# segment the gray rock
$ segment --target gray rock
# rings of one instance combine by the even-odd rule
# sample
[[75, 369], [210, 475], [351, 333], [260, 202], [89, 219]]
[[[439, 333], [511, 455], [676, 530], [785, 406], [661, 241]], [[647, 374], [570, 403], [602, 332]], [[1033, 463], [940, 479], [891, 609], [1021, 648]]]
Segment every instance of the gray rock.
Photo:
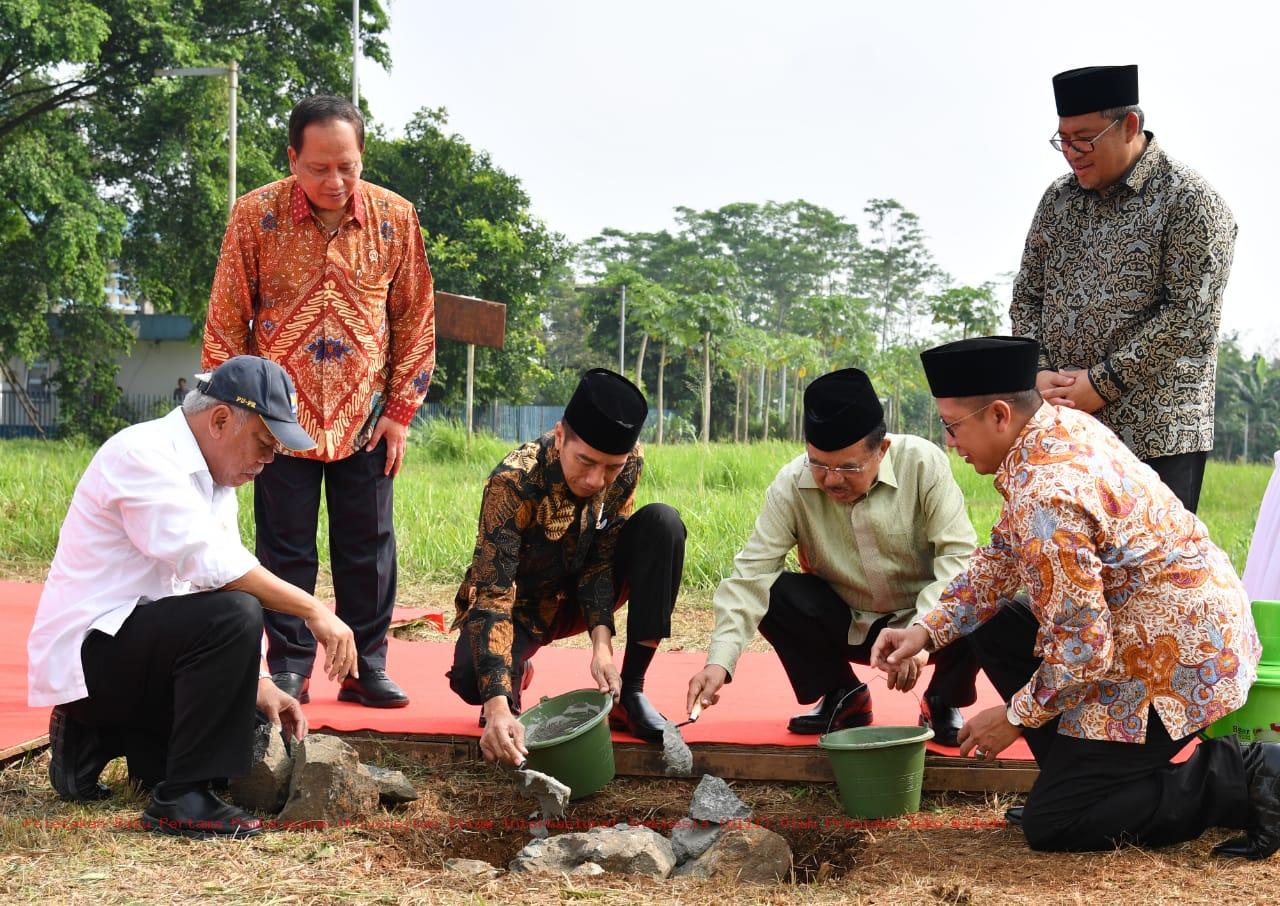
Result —
[[323, 734], [311, 734], [295, 746], [294, 764], [288, 800], [279, 819], [285, 823], [323, 822], [329, 824], [361, 819], [373, 813], [379, 802], [378, 786], [367, 771], [362, 770], [356, 751], [342, 740]]
[[569, 876], [582, 877], [596, 877], [604, 875], [606, 872], [598, 863], [588, 861], [577, 866], [569, 872]]
[[678, 864], [702, 855], [720, 836], [722, 826], [718, 824], [696, 822], [689, 818], [683, 818], [673, 826], [670, 838]]
[[539, 838], [532, 841], [519, 851], [507, 866], [511, 872], [542, 872], [559, 873], [571, 871], [578, 863], [574, 861], [573, 854], [569, 847], [564, 841], [565, 836], [583, 836], [567, 834], [553, 838]]
[[736, 796], [725, 781], [712, 775], [704, 774], [694, 793], [691, 804], [690, 815], [694, 820], [720, 824], [732, 821], [745, 821], [751, 818], [752, 810]]
[[674, 776], [690, 776], [693, 772], [693, 756], [689, 747], [685, 742], [676, 724], [668, 719], [664, 727], [663, 736], [663, 750], [662, 757], [665, 764], [665, 773]]
[[391, 805], [403, 804], [419, 798], [416, 790], [401, 771], [386, 769], [370, 764], [361, 765], [375, 782], [377, 786], [380, 799], [384, 804]]
[[479, 880], [488, 880], [494, 878], [500, 873], [500, 869], [482, 860], [452, 858], [444, 861], [444, 869]]
[[517, 790], [524, 796], [537, 801], [543, 820], [564, 817], [564, 809], [569, 800], [571, 792], [569, 787], [550, 775], [530, 769], [515, 769]]
[[595, 863], [605, 871], [622, 874], [640, 874], [660, 878], [668, 878], [677, 863], [669, 841], [650, 828], [618, 825], [614, 827], [598, 827], [584, 833], [571, 833], [532, 842], [519, 852], [509, 865], [510, 871], [566, 873], [585, 863]]
[[284, 805], [289, 793], [293, 760], [286, 751], [279, 729], [267, 724], [255, 728], [253, 742], [252, 765], [248, 773], [231, 781], [230, 790], [233, 799], [242, 807], [256, 813], [276, 815]]
[[735, 823], [724, 828], [718, 840], [701, 856], [680, 866], [675, 872], [676, 876], [708, 879], [721, 878], [747, 883], [770, 883], [787, 878], [792, 870], [792, 853], [785, 839], [772, 831], [756, 825]]

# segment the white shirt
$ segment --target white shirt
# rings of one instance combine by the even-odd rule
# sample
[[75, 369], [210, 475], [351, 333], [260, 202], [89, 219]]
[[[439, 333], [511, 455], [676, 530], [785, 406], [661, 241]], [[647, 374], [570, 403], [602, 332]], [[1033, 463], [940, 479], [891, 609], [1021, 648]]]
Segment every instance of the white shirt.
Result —
[[259, 563], [239, 540], [235, 490], [216, 485], [180, 407], [165, 417], [126, 428], [109, 439], [94, 456], [76, 488], [28, 640], [28, 701], [31, 706], [48, 706], [74, 701], [88, 696], [80, 654], [82, 642], [93, 628], [114, 636], [136, 607], [170, 596], [217, 589], [247, 573]]

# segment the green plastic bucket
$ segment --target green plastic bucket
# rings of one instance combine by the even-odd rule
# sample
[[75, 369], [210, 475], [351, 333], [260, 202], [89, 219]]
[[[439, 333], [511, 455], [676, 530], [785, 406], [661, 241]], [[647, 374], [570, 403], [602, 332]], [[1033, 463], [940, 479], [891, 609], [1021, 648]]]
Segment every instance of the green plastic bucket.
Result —
[[1280, 666], [1265, 663], [1259, 665], [1257, 682], [1251, 687], [1247, 701], [1240, 709], [1219, 719], [1205, 729], [1204, 734], [1208, 739], [1233, 735], [1242, 743], [1265, 742], [1280, 742]]
[[934, 736], [931, 728], [913, 727], [870, 726], [846, 729], [820, 736], [818, 745], [826, 751], [838, 784], [842, 806], [847, 816], [854, 818], [876, 818], [893, 817], [918, 811], [920, 806], [926, 742]]
[[1252, 612], [1257, 632], [1263, 648], [1261, 660], [1265, 664], [1280, 665], [1280, 601], [1253, 601]]
[[[518, 719], [525, 726], [528, 755], [526, 767], [552, 776], [570, 788], [572, 799], [578, 799], [599, 791], [614, 778], [615, 770], [611, 733], [606, 719], [612, 707], [612, 696], [594, 689], [580, 689], [551, 698], [543, 698], [538, 705], [522, 713]], [[553, 721], [570, 725], [568, 732], [552, 732], [549, 736], [544, 730], [546, 724]]]

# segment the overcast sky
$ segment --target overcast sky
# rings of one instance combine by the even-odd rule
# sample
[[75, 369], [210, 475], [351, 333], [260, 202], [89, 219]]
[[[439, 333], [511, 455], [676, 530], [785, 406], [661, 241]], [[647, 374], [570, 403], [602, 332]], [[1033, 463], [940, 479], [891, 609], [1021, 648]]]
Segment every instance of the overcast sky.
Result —
[[1280, 253], [1280, 194], [1275, 177], [1280, 131], [1274, 111], [1277, 85], [1275, 33], [1263, 4], [1158, 2], [1055, 4], [897, 0], [892, 3], [734, 0], [472, 0], [382, 0], [390, 7], [391, 73], [364, 63], [361, 89], [376, 119], [394, 133], [421, 107], [447, 107], [451, 128], [521, 180], [547, 226], [577, 241], [610, 226], [632, 231], [668, 228], [676, 205], [713, 209], [730, 202], [805, 199], [861, 224], [868, 199], [891, 196], [919, 215], [936, 260], [957, 282], [980, 283], [1016, 269], [1032, 212], [1043, 190], [1067, 165], [1046, 143], [1057, 126], [1050, 79], [1055, 72], [1084, 65], [1137, 63], [1146, 122], [1168, 154], [1199, 170], [1229, 202], [1240, 229], [1224, 310], [1224, 329], [1239, 331], [1249, 347], [1280, 355], [1274, 260]]

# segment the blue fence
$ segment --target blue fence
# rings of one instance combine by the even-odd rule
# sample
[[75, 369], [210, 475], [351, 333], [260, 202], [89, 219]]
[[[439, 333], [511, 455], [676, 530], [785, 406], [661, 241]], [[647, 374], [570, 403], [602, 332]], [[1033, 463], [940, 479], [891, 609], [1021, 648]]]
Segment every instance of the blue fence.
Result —
[[[40, 436], [36, 429], [37, 423], [47, 436], [52, 436], [56, 431], [60, 406], [56, 395], [51, 392], [43, 392], [30, 395], [30, 401], [37, 415], [34, 423], [16, 393], [10, 390], [0, 390], [0, 438], [33, 437]], [[176, 405], [170, 394], [125, 394], [114, 405], [115, 414], [127, 423], [131, 424], [152, 419], [164, 415]]]
[[[521, 443], [535, 438], [551, 430], [564, 412], [564, 406], [526, 405], [516, 405], [503, 403], [491, 403], [473, 406], [473, 429], [492, 434], [506, 441]], [[445, 419], [465, 424], [466, 406], [452, 406], [436, 403], [429, 403], [421, 407], [414, 422], [423, 422], [436, 419]], [[651, 408], [646, 421], [646, 427], [651, 429], [656, 424], [657, 412]], [[666, 410], [666, 418], [671, 419], [673, 410]]]

